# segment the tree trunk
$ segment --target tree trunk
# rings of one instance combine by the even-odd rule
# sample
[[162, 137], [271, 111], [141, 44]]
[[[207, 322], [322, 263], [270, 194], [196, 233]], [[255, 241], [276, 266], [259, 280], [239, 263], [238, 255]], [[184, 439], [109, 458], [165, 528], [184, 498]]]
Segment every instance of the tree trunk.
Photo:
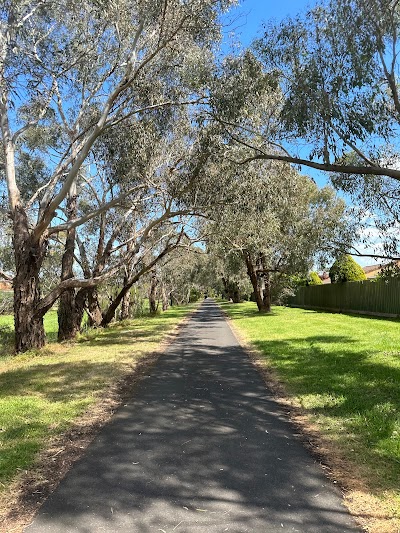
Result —
[[231, 296], [233, 303], [240, 303], [240, 292], [238, 287], [236, 286], [235, 285], [232, 289]]
[[252, 259], [249, 253], [244, 254], [245, 257], [247, 272], [253, 288], [254, 293], [257, 306], [260, 313], [266, 313], [270, 312], [271, 308], [270, 301], [270, 284], [269, 273], [267, 273], [267, 280], [265, 273], [259, 274], [255, 265], [253, 264]]
[[[80, 331], [81, 323], [79, 320], [79, 313], [76, 312], [75, 305], [76, 289], [67, 289], [61, 295], [59, 299], [58, 316], [58, 341], [73, 340]], [[61, 276], [61, 281], [73, 278], [74, 254], [75, 250], [76, 230], [74, 228], [67, 231], [67, 235], [64, 252], [62, 259]], [[70, 195], [68, 197], [66, 209], [68, 222], [77, 216], [77, 207], [76, 188], [72, 186]]]
[[266, 271], [264, 273], [264, 279], [263, 300], [263, 306], [264, 312], [270, 312], [271, 310], [271, 290], [270, 273]]
[[129, 283], [129, 284], [122, 288], [118, 295], [116, 297], [111, 303], [108, 308], [103, 315], [102, 320], [100, 324], [101, 327], [105, 327], [114, 319], [116, 310], [122, 301], [124, 297], [130, 290], [133, 284]]
[[[120, 320], [125, 320], [129, 318], [130, 313], [130, 309], [131, 293], [129, 289], [124, 295], [122, 299], [121, 306], [120, 316]], [[124, 286], [128, 284], [128, 280], [127, 276], [124, 276]]]
[[169, 300], [167, 292], [165, 286], [164, 282], [161, 287], [162, 303], [162, 310], [165, 311], [168, 309], [169, 305]]
[[103, 315], [100, 304], [99, 300], [98, 291], [97, 287], [90, 287], [87, 292], [87, 308], [89, 319], [89, 327], [99, 327], [102, 325]]
[[156, 297], [157, 299], [157, 288], [158, 282], [156, 274], [157, 273], [153, 270], [151, 273], [151, 281], [149, 293], [149, 300], [150, 312], [154, 314], [155, 313], [156, 313], [158, 307]]
[[[103, 327], [107, 326], [113, 319], [116, 311], [118, 307], [123, 299], [125, 295], [139, 279], [151, 269], [161, 259], [173, 248], [167, 246], [149, 265], [145, 266], [131, 278], [129, 280], [128, 284], [124, 286], [109, 306], [107, 310], [103, 313], [103, 317], [100, 326]], [[156, 296], [154, 293], [154, 302], [157, 311]], [[152, 278], [152, 284], [153, 282], [153, 276]]]
[[13, 219], [14, 233], [13, 238], [16, 273], [14, 280], [14, 312], [15, 334], [15, 348], [17, 353], [43, 347], [45, 343], [45, 334], [43, 322], [43, 312], [37, 311], [40, 300], [40, 283], [39, 274], [45, 253], [47, 243], [43, 239], [36, 243], [30, 235], [27, 216], [21, 206], [17, 206], [13, 213]]

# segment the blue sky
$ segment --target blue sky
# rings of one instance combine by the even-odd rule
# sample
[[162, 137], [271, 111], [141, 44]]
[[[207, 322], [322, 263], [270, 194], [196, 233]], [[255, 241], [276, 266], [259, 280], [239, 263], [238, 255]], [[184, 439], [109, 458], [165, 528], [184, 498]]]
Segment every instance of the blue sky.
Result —
[[260, 34], [262, 23], [273, 18], [276, 21], [280, 21], [288, 15], [294, 15], [305, 10], [309, 6], [314, 5], [314, 2], [306, 0], [241, 0], [238, 7], [231, 12], [231, 18], [233, 19], [237, 16], [241, 16], [232, 24], [241, 41], [245, 45], [249, 44], [253, 38]]

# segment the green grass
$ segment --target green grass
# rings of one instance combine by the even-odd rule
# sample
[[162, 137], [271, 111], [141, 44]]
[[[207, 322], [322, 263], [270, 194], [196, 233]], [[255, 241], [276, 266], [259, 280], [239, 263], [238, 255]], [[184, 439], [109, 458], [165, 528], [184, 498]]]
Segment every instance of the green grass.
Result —
[[[139, 359], [154, 351], [165, 336], [188, 312], [193, 306], [172, 308], [166, 312], [152, 317], [148, 316], [115, 324], [105, 330], [91, 330], [74, 344], [49, 344], [42, 350], [15, 356], [7, 355], [0, 358], [0, 491], [6, 492], [21, 471], [30, 467], [35, 459], [35, 455], [48, 443], [50, 438], [64, 432], [93, 402], [99, 402], [105, 390], [133, 368]], [[46, 330], [50, 339], [55, 339], [57, 327], [57, 317], [54, 311], [45, 316]], [[12, 324], [12, 317], [1, 317], [0, 326]]]
[[400, 321], [287, 308], [275, 307], [270, 315], [259, 315], [254, 303], [221, 304], [238, 328], [259, 351], [268, 365], [273, 367], [289, 392], [298, 401], [324, 434], [363, 472], [370, 488], [378, 495], [388, 490], [394, 499], [398, 518], [400, 515]]

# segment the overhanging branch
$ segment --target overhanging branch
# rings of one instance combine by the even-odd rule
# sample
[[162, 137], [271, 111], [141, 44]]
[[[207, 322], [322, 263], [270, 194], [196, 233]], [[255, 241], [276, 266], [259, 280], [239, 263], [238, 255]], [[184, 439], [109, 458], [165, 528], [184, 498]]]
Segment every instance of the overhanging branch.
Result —
[[398, 170], [383, 167], [373, 166], [375, 167], [333, 164], [318, 163], [305, 159], [277, 154], [271, 154], [263, 153], [252, 156], [243, 160], [238, 163], [243, 165], [256, 160], [269, 160], [285, 162], [304, 166], [327, 172], [331, 172], [344, 174], [367, 175], [377, 175], [390, 177], [400, 182], [400, 171]]

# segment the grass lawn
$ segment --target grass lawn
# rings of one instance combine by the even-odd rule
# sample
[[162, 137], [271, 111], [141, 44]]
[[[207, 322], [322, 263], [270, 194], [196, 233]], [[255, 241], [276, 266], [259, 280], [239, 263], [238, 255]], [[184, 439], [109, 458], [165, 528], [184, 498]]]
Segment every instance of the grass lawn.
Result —
[[290, 395], [294, 397], [322, 433], [326, 441], [330, 442], [354, 468], [366, 487], [380, 502], [389, 515], [396, 517], [392, 531], [400, 531], [400, 321], [396, 320], [327, 313], [308, 310], [275, 307], [270, 315], [260, 316], [254, 303], [247, 302], [242, 304], [222, 304], [223, 309], [227, 312], [243, 336], [255, 346], [266, 364], [274, 369]]
[[[0, 357], [0, 498], [3, 491], [3, 498], [19, 474], [33, 464], [36, 454], [54, 437], [65, 431], [93, 404], [100, 401], [105, 390], [133, 369], [140, 359], [156, 350], [160, 342], [184, 317], [193, 306], [171, 308], [166, 312], [153, 317], [147, 316], [113, 325], [105, 330], [93, 330], [83, 336], [74, 344], [64, 344], [50, 343], [41, 351], [14, 356], [6, 354], [8, 343], [3, 349], [3, 353]], [[45, 319], [45, 325], [50, 341], [56, 337], [57, 317], [55, 312], [50, 312]], [[0, 317], [0, 327], [13, 323], [11, 317]]]

